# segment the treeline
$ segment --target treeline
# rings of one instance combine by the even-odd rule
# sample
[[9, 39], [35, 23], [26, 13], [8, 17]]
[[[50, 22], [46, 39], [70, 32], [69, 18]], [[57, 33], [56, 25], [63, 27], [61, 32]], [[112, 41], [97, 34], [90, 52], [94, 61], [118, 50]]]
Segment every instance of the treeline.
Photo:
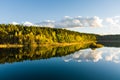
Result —
[[96, 36], [92, 34], [81, 33], [67, 30], [65, 29], [58, 29], [54, 28], [42, 27], [28, 26], [30, 27], [21, 25], [4, 24], [0, 24], [0, 44], [22, 44], [26, 45], [37, 44], [47, 44], [51, 43], [49, 44], [56, 43], [65, 43], [80, 42], [95, 41], [96, 41]]
[[96, 37], [97, 39], [97, 43], [103, 44], [104, 46], [113, 47], [120, 47], [120, 35], [106, 35], [102, 36], [98, 35]]
[[98, 34], [97, 39], [97, 41], [100, 42], [119, 42], [120, 40], [120, 35], [107, 35], [99, 36]]

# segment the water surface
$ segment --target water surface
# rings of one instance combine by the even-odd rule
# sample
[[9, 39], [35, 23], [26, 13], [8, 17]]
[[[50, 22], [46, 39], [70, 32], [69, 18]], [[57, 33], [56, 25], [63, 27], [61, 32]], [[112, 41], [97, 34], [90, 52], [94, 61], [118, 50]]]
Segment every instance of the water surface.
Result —
[[0, 49], [0, 80], [120, 80], [120, 75], [119, 77], [120, 71], [120, 47], [106, 47], [95, 49], [94, 50], [88, 47], [87, 45], [83, 46], [77, 45], [77, 46], [57, 47], [52, 47], [28, 48], [16, 48]]

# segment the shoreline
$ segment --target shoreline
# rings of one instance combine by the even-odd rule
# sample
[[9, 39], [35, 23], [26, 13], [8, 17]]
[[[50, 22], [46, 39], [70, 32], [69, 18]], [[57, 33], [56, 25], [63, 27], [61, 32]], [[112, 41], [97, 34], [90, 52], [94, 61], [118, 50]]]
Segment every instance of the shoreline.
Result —
[[25, 45], [17, 44], [0, 44], [0, 48], [19, 48], [24, 46]]

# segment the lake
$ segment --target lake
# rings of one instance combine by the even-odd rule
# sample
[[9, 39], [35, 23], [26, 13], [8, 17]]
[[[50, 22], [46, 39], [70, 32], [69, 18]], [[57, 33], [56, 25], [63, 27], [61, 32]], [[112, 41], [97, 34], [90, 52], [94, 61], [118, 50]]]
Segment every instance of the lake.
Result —
[[48, 47], [30, 48], [8, 48], [0, 49], [0, 80], [120, 80], [120, 75], [119, 77], [120, 71], [120, 47], [112, 46], [106, 46], [101, 48], [93, 49], [89, 48], [87, 45], [83, 46], [77, 45], [78, 46], [51, 47], [52, 46]]

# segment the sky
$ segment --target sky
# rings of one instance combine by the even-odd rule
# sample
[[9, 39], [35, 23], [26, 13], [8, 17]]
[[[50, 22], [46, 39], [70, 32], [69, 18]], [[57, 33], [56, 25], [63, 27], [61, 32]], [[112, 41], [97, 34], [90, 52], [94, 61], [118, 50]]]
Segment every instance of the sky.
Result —
[[47, 26], [60, 28], [64, 28], [81, 32], [95, 33], [102, 34], [120, 34], [120, 0], [0, 0], [0, 24], [4, 23], [6, 24], [10, 23], [17, 24], [34, 25]]

